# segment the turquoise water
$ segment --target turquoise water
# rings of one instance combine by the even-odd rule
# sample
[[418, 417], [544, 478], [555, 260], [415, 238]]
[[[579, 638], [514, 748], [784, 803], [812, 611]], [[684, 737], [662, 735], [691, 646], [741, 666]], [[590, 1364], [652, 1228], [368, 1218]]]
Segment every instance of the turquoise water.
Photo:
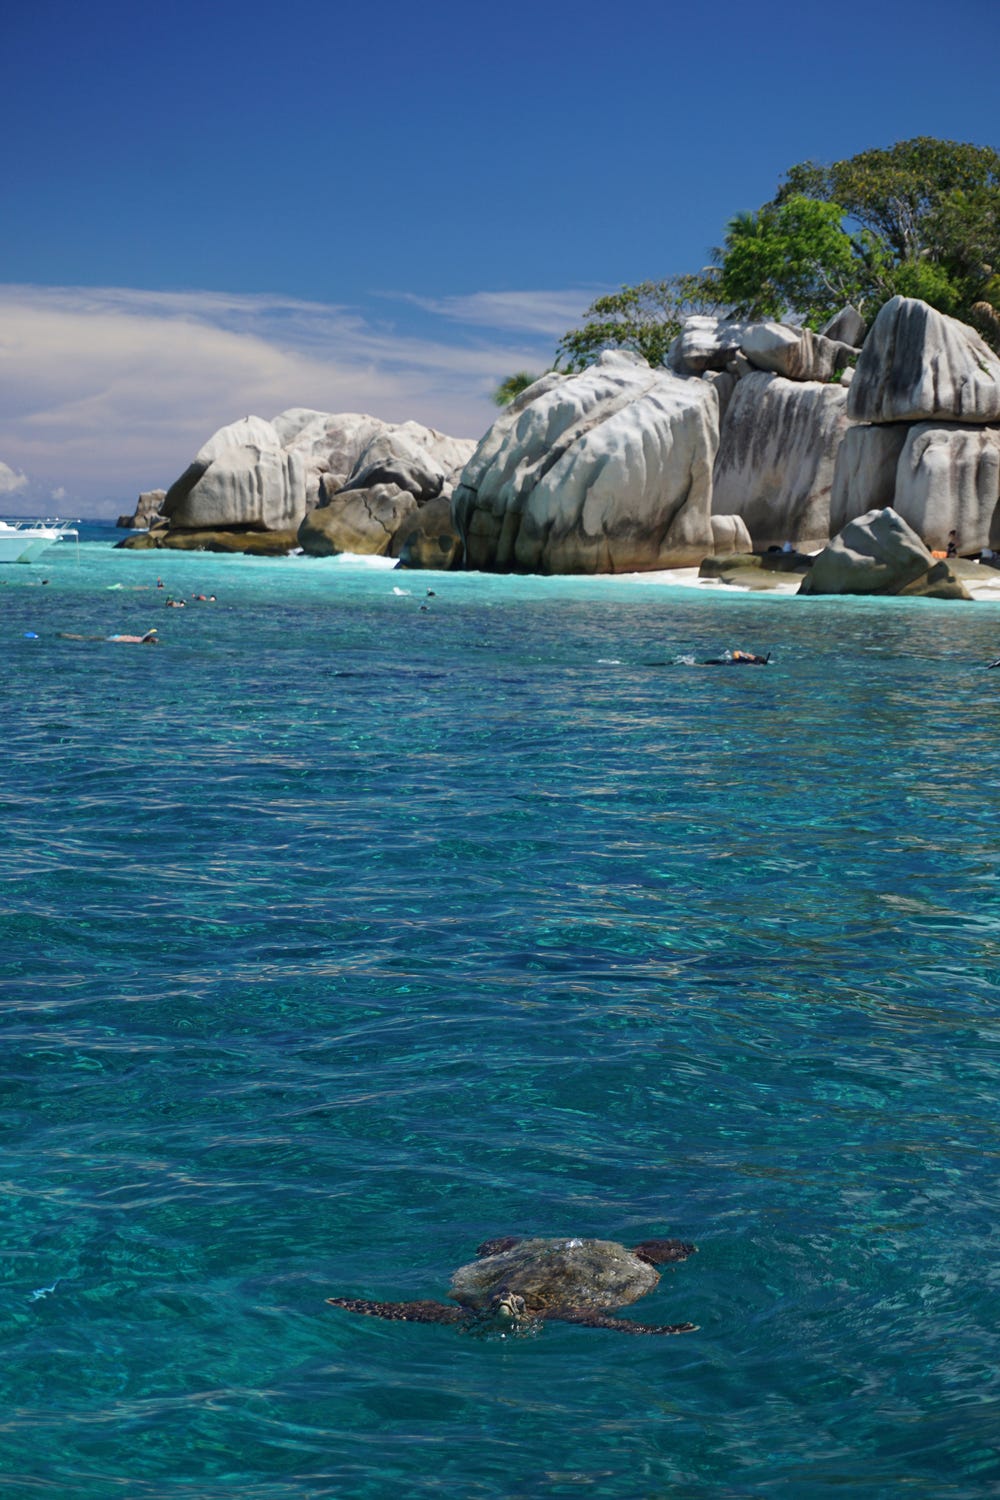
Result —
[[[34, 567], [0, 570], [4, 676], [0, 1058], [0, 1495], [23, 1497], [476, 1497], [982, 1496], [1000, 1493], [997, 1252], [1000, 1055], [1000, 845], [996, 817], [1000, 609], [917, 601], [811, 601], [662, 588], [648, 583], [404, 574], [357, 563], [118, 553], [95, 529]], [[518, 1231], [622, 1239], [680, 1235], [701, 1248], [632, 1310], [645, 1321], [700, 1324], [681, 1339], [638, 1338], [551, 1322], [534, 1339], [471, 1339], [451, 1329], [353, 1317], [324, 1305], [325, 1296], [437, 1297], [483, 1237]], [[694, 670], [667, 663], [731, 646], [775, 653], [768, 669]], [[56, 632], [141, 632], [153, 624], [163, 639], [155, 649], [63, 640]], [[218, 601], [165, 610], [164, 593], [217, 593]]]

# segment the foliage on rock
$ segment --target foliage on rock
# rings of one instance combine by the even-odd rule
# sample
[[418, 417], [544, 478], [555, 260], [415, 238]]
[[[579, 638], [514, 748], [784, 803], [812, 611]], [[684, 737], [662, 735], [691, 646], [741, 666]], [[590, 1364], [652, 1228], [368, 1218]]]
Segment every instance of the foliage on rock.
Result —
[[920, 136], [885, 149], [868, 150], [828, 166], [807, 161], [791, 168], [773, 199], [754, 212], [738, 214], [728, 223], [723, 244], [713, 254], [714, 264], [701, 273], [645, 282], [599, 297], [586, 312], [584, 326], [565, 333], [558, 346], [558, 368], [580, 370], [606, 348], [628, 348], [661, 366], [685, 316], [698, 312], [720, 313], [746, 319], [777, 319], [819, 328], [847, 302], [858, 308], [870, 322], [883, 304], [896, 295], [919, 298], [938, 310], [974, 324], [990, 345], [1000, 351], [1000, 155], [993, 148]]
[[586, 311], [584, 325], [565, 334], [557, 346], [557, 368], [569, 371], [580, 371], [595, 360], [604, 349], [625, 347], [642, 356], [652, 366], [663, 366], [671, 343], [679, 331], [685, 317], [694, 313], [717, 312], [721, 309], [713, 289], [702, 277], [678, 276], [661, 281], [646, 281], [597, 298]]
[[520, 395], [540, 377], [528, 371], [519, 371], [505, 378], [492, 394], [493, 403], [500, 407], [506, 407]]

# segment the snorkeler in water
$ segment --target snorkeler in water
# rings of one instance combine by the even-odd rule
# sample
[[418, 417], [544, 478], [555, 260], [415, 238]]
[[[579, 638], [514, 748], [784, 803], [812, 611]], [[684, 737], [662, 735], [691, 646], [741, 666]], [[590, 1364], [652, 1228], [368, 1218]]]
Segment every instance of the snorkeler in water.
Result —
[[699, 665], [768, 665], [772, 653], [768, 652], [765, 656], [740, 650], [727, 651], [721, 657], [703, 660]]
[[97, 635], [87, 635], [78, 633], [58, 632], [59, 638], [74, 640], [120, 643], [149, 644], [159, 644], [158, 631], [154, 628], [142, 635], [132, 634], [114, 634], [109, 636]]

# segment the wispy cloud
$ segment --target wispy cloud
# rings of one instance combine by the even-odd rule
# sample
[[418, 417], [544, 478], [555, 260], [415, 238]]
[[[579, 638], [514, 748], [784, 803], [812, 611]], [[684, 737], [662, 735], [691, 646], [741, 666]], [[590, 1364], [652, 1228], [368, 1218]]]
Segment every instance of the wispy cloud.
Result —
[[12, 494], [27, 487], [28, 479], [25, 474], [17, 472], [4, 462], [0, 461], [0, 495]]
[[[141, 490], [171, 483], [214, 429], [250, 412], [267, 417], [299, 404], [327, 411], [366, 411], [397, 422], [411, 417], [457, 436], [480, 436], [495, 415], [489, 397], [499, 380], [518, 368], [544, 369], [552, 357], [555, 331], [570, 326], [587, 300], [585, 293], [483, 293], [434, 303], [404, 296], [397, 319], [376, 318], [358, 309], [279, 296], [102, 288], [0, 286], [0, 488], [11, 474], [22, 493], [49, 497], [59, 488], [70, 503], [113, 514]], [[407, 321], [407, 302], [432, 316]]]
[[585, 310], [605, 287], [586, 290], [554, 291], [483, 292], [468, 295], [431, 299], [409, 293], [389, 294], [429, 312], [461, 324], [486, 329], [524, 332], [541, 335], [557, 340], [580, 320]]

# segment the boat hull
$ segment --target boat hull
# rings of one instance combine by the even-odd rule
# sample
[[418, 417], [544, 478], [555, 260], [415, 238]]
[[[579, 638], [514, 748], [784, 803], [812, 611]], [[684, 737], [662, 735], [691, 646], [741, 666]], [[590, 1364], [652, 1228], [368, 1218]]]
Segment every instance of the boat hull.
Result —
[[9, 523], [0, 521], [0, 563], [33, 563], [52, 546], [68, 534], [77, 535], [68, 525], [60, 523]]

